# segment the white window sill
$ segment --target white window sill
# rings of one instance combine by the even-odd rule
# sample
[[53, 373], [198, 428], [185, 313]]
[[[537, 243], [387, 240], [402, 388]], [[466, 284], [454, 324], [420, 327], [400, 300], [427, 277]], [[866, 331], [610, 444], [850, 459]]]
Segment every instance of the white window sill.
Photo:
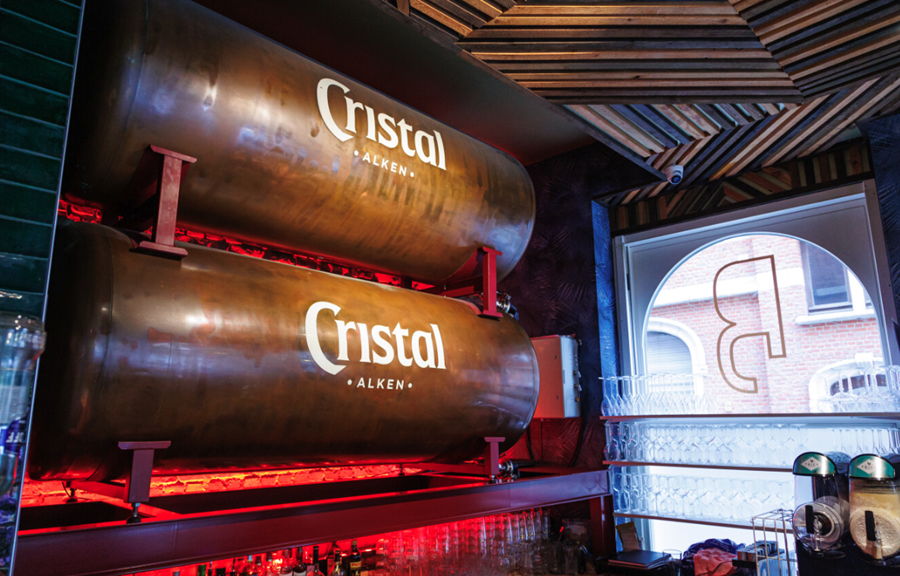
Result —
[[795, 318], [795, 323], [801, 325], [811, 325], [852, 320], [874, 318], [875, 316], [874, 309], [869, 308], [858, 310], [842, 310], [826, 312], [818, 312], [805, 315], [800, 315]]

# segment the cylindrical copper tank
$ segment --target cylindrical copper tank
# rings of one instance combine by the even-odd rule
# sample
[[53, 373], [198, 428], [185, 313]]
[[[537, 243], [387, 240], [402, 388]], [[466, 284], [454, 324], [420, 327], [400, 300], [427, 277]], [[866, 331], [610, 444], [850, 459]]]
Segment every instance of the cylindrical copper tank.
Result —
[[188, 0], [94, 0], [88, 4], [77, 75], [66, 180], [67, 194], [119, 209], [134, 201], [127, 188], [146, 148], [152, 144], [198, 158], [184, 179], [178, 220], [194, 228], [303, 251], [435, 283], [470, 274], [471, 256], [482, 245], [502, 251], [497, 270], [502, 278], [520, 258], [530, 238], [534, 216], [534, 190], [525, 169], [515, 159], [341, 75]]
[[509, 447], [528, 426], [537, 400], [538, 374], [530, 339], [513, 319], [483, 319], [465, 302], [194, 246], [182, 261], [132, 252], [133, 241], [120, 232], [99, 225], [70, 224], [59, 229], [47, 318], [48, 346], [41, 363], [29, 462], [31, 476], [41, 479], [99, 479], [119, 474], [117, 441], [171, 440], [171, 447], [157, 454], [158, 470], [182, 472], [210, 469], [242, 469], [333, 463], [457, 461], [481, 454], [486, 436], [505, 436]]

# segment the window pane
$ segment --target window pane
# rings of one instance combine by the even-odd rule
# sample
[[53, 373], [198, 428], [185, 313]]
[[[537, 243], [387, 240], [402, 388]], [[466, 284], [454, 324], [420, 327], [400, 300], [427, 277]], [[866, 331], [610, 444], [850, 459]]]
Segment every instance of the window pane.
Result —
[[850, 293], [848, 284], [846, 267], [835, 257], [823, 250], [809, 243], [802, 243], [810, 308], [828, 308], [850, 306]]
[[[851, 297], [846, 280], [853, 273], [829, 253], [798, 238], [773, 234], [750, 234], [720, 240], [694, 253], [673, 270], [654, 296], [645, 333], [646, 372], [693, 372], [701, 375], [705, 409], [687, 406], [687, 412], [742, 413], [812, 412], [823, 409], [820, 400], [827, 394], [815, 380], [825, 367], [850, 365], [862, 371], [882, 360], [881, 332], [872, 309], [865, 306], [865, 290], [859, 284], [859, 305], [845, 311], [830, 310], [828, 314], [808, 314], [806, 294], [819, 293], [819, 302], [834, 302]], [[699, 378], [694, 378], [694, 392], [699, 393]], [[809, 275], [807, 270], [820, 271]]]

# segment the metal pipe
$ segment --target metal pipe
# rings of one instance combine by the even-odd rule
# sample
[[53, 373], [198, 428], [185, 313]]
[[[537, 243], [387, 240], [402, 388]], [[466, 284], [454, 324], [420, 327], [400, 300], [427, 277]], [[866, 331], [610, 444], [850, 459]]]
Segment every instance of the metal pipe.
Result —
[[156, 469], [174, 473], [205, 470], [385, 462], [461, 461], [483, 453], [485, 437], [503, 436], [507, 448], [523, 433], [532, 416], [538, 396], [538, 369], [529, 338], [512, 318], [482, 319], [470, 303], [194, 246], [181, 261], [130, 251], [135, 243], [125, 234], [100, 225], [69, 224], [58, 231], [47, 313], [48, 340], [37, 386], [29, 461], [30, 476], [39, 479], [104, 479], [120, 475], [128, 455], [116, 448], [119, 441], [171, 441], [171, 447], [155, 452]]
[[148, 145], [157, 145], [199, 159], [188, 171], [181, 190], [179, 222], [190, 227], [324, 256], [437, 284], [473, 275], [476, 264], [472, 256], [481, 245], [499, 250], [498, 275], [503, 278], [522, 256], [532, 231], [535, 209], [533, 188], [525, 169], [513, 158], [292, 51], [216, 13], [187, 0], [94, 0], [86, 5], [85, 30], [80, 51], [65, 179], [65, 193], [123, 213], [139, 197], [127, 188]]

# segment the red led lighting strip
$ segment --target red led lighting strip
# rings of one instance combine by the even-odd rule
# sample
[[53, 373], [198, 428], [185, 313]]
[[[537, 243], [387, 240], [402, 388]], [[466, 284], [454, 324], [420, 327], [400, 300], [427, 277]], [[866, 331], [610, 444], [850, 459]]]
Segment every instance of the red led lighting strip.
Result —
[[[347, 266], [317, 255], [287, 250], [235, 239], [222, 235], [201, 232], [179, 227], [176, 231], [176, 241], [208, 247], [234, 253], [365, 280], [391, 285], [409, 287], [416, 290], [431, 289], [432, 285], [413, 281], [407, 283], [403, 277]], [[76, 203], [61, 198], [58, 209], [59, 217], [75, 222], [102, 223], [103, 213], [101, 208]]]

